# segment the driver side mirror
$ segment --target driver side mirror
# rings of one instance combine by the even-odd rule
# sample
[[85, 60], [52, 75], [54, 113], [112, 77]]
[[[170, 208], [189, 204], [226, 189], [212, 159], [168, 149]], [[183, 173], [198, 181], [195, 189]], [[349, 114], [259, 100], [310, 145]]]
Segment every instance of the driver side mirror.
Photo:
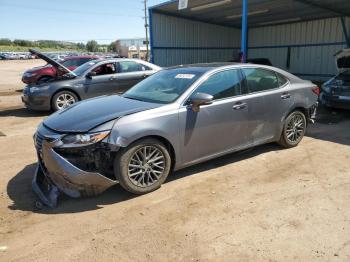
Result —
[[212, 104], [213, 100], [213, 96], [209, 94], [203, 93], [195, 93], [189, 100], [189, 104], [194, 112], [199, 112], [200, 110], [200, 106], [207, 105], [208, 105]]
[[97, 73], [93, 71], [89, 72], [86, 76], [86, 78], [92, 79], [92, 77], [97, 75]]

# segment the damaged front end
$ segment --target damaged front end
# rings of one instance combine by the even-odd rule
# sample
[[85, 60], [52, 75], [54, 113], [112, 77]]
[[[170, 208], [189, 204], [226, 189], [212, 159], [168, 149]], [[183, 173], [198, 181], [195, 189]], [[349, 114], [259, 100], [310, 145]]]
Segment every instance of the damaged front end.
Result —
[[93, 196], [101, 193], [118, 182], [115, 178], [113, 170], [113, 160], [118, 149], [108, 143], [108, 131], [92, 133], [88, 135], [83, 135], [79, 134], [75, 135], [69, 135], [57, 134], [41, 125], [34, 137], [36, 147], [38, 156], [38, 166], [32, 183], [33, 189], [44, 204], [50, 207], [55, 207], [60, 192], [74, 198], [89, 196]]

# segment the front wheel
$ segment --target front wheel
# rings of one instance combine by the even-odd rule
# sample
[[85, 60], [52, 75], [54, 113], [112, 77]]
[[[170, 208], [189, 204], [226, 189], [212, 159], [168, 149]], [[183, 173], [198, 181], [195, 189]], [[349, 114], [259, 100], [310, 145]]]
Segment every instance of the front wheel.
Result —
[[129, 192], [136, 194], [143, 194], [151, 192], [159, 188], [166, 179], [170, 172], [171, 168], [171, 157], [166, 147], [159, 141], [155, 139], [143, 139], [132, 144], [128, 147], [120, 151], [114, 161], [114, 172], [122, 187]]
[[286, 148], [289, 148], [297, 146], [305, 135], [307, 123], [306, 122], [306, 118], [304, 114], [300, 111], [294, 111], [286, 118], [280, 140], [277, 143]]
[[61, 91], [54, 95], [54, 96], [52, 100], [52, 108], [54, 111], [58, 111], [59, 110], [64, 109], [77, 102], [78, 101], [78, 97], [73, 93], [65, 90], [66, 91]]

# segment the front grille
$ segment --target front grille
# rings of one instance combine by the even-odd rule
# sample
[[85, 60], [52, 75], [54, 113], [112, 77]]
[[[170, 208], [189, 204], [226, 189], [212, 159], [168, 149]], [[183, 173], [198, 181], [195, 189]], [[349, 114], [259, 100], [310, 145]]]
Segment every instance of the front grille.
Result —
[[45, 137], [38, 132], [35, 135], [35, 146], [37, 149], [37, 150], [41, 152], [42, 148], [43, 140], [44, 142]]
[[41, 154], [42, 152], [42, 146], [44, 141], [46, 141], [51, 142], [56, 140], [58, 138], [56, 137], [48, 137], [41, 134], [40, 132], [36, 132], [34, 139], [35, 146], [39, 153]]
[[47, 172], [45, 164], [43, 160], [42, 151], [42, 146], [44, 141], [52, 142], [53, 141], [57, 139], [58, 138], [48, 137], [47, 137], [43, 135], [39, 132], [38, 131], [35, 133], [34, 140], [35, 146], [37, 150], [37, 152], [38, 160], [42, 169], [45, 173]]

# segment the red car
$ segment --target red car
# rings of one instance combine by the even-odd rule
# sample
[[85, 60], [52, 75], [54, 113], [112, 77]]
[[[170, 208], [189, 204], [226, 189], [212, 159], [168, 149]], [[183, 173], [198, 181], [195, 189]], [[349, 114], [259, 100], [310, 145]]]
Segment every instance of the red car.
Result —
[[[23, 82], [29, 85], [34, 84], [38, 84], [56, 79], [57, 77], [66, 73], [65, 71], [61, 71], [55, 67], [49, 64], [39, 67], [35, 67], [29, 70], [25, 71], [22, 77]], [[72, 56], [64, 58], [60, 63], [70, 70], [72, 71], [81, 65], [87, 62], [92, 60], [99, 59], [99, 56], [88, 55], [83, 56]]]

